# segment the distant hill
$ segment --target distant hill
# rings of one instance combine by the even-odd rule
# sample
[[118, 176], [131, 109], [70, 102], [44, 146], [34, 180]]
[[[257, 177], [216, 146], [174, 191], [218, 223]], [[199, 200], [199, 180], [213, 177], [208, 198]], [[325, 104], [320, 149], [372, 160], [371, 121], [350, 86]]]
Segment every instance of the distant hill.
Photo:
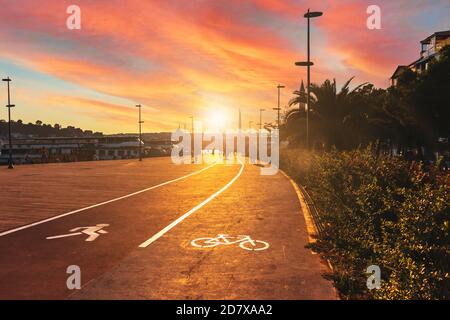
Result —
[[[23, 120], [11, 121], [12, 135], [14, 137], [29, 136], [38, 137], [73, 137], [96, 136], [103, 136], [103, 132], [94, 132], [91, 130], [83, 130], [79, 128], [72, 126], [68, 126], [64, 128], [58, 124], [51, 125], [49, 124], [44, 124], [42, 121], [38, 120], [34, 123], [30, 123], [26, 124], [21, 121]], [[2, 119], [0, 121], [0, 137], [8, 137], [8, 122]]]

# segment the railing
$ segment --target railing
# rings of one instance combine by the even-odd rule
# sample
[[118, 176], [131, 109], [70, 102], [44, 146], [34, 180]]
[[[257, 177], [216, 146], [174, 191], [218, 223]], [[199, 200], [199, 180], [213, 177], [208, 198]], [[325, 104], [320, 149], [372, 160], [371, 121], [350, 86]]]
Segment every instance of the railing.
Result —
[[436, 53], [436, 51], [434, 47], [432, 47], [421, 51], [421, 56], [424, 58], [428, 57]]

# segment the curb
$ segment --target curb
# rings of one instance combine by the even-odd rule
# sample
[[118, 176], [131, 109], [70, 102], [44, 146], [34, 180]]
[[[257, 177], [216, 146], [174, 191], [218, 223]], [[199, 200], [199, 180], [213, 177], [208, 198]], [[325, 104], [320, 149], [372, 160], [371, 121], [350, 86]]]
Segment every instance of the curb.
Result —
[[[311, 214], [311, 211], [306, 201], [303, 193], [301, 189], [293, 179], [289, 176], [282, 170], [278, 170], [289, 180], [295, 191], [297, 195], [305, 221], [308, 235], [308, 239], [309, 243], [314, 243], [317, 241], [316, 238], [319, 234], [318, 229]], [[317, 254], [314, 251], [313, 254]]]
[[[300, 186], [287, 174], [283, 170], [279, 169], [280, 172], [288, 179], [295, 190], [298, 197], [303, 215], [305, 219], [307, 230], [309, 243], [315, 243], [318, 235], [320, 234], [321, 226], [316, 224], [318, 223], [314, 218], [318, 219], [318, 215], [314, 205], [311, 198], [304, 188]], [[333, 267], [328, 259], [322, 259], [324, 260], [331, 271], [334, 271]], [[317, 253], [311, 250], [312, 254], [317, 254]], [[312, 214], [313, 211], [316, 214]]]

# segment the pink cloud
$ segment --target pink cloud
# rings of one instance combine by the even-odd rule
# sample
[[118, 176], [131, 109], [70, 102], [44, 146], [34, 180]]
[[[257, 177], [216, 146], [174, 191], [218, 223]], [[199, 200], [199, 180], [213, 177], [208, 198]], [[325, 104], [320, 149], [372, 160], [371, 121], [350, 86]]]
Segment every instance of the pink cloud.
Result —
[[[417, 50], [417, 43], [424, 32], [416, 28], [409, 18], [430, 7], [422, 2], [417, 6], [412, 6], [410, 1], [402, 0], [398, 2], [379, 1], [383, 13], [383, 30], [371, 31], [366, 28], [366, 8], [369, 1], [324, 1], [266, 0], [192, 1], [182, 3], [178, 1], [99, 1], [79, 0], [78, 4], [82, 10], [82, 31], [68, 31], [65, 26], [67, 1], [44, 0], [40, 1], [23, 0], [18, 3], [0, 0], [0, 18], [5, 27], [0, 29], [0, 38], [3, 48], [0, 58], [16, 62], [28, 68], [110, 95], [154, 106], [155, 118], [163, 127], [168, 125], [166, 114], [173, 118], [172, 125], [190, 113], [200, 112], [210, 105], [205, 97], [220, 96], [229, 103], [229, 108], [242, 107], [250, 115], [257, 106], [271, 107], [275, 100], [275, 85], [279, 82], [286, 84], [289, 92], [298, 87], [299, 80], [304, 76], [304, 71], [293, 66], [294, 61], [305, 58], [305, 22], [301, 15], [308, 7], [325, 12], [324, 16], [313, 21], [314, 67], [314, 82], [335, 77], [342, 79], [357, 75], [359, 81], [370, 81], [380, 86], [384, 85], [396, 65], [410, 62]], [[120, 116], [115, 107], [107, 103], [103, 108], [109, 108], [115, 116]], [[85, 97], [79, 97], [77, 103], [86, 104]]]

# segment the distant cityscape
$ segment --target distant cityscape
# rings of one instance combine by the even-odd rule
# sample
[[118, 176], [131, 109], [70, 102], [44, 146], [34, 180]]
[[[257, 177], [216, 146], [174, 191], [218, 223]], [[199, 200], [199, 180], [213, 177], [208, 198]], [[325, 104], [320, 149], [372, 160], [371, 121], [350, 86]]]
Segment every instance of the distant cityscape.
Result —
[[[141, 146], [143, 157], [168, 156], [172, 147], [171, 132], [143, 133], [141, 141], [136, 133], [121, 133], [108, 135], [90, 130], [85, 130], [72, 126], [63, 127], [58, 124], [50, 125], [38, 120], [34, 123], [24, 123], [20, 120], [11, 122], [12, 134], [12, 143], [13, 159], [15, 164], [24, 164], [58, 162], [88, 161], [99, 160], [131, 159], [139, 157], [139, 150]], [[1, 118], [0, 123], [0, 164], [8, 164], [9, 151], [8, 134], [8, 123]]]

